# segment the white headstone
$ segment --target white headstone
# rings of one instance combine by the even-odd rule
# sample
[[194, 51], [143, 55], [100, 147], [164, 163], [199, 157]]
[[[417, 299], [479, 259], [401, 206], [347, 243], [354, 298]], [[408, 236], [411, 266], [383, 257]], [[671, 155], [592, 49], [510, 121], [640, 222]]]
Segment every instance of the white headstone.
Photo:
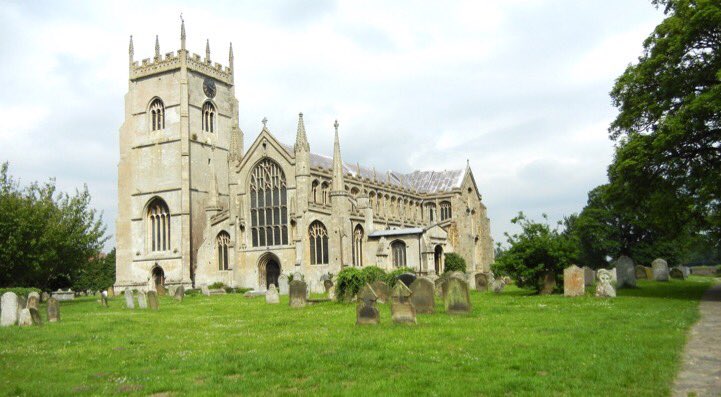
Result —
[[5, 292], [0, 299], [0, 326], [9, 326], [17, 324], [18, 314], [18, 299], [17, 295], [13, 292]]
[[26, 308], [21, 310], [20, 311], [18, 319], [18, 325], [21, 326], [32, 326], [33, 324], [32, 317], [29, 309]]
[[133, 294], [132, 290], [129, 288], [125, 288], [124, 293], [125, 300], [126, 306], [129, 309], [133, 309], [135, 308]]
[[201, 285], [201, 290], [202, 294], [206, 296], [210, 296], [210, 291], [207, 285], [206, 284], [202, 284], [204, 285]]
[[147, 304], [146, 293], [142, 291], [139, 291], [137, 299], [138, 301], [138, 307], [141, 309], [145, 309], [147, 308]]
[[266, 303], [271, 304], [279, 304], [279, 296], [278, 291], [276, 288], [275, 284], [271, 284], [265, 294]]
[[669, 268], [667, 263], [664, 259], [658, 258], [652, 262], [653, 275], [655, 281], [669, 281]]
[[279, 285], [279, 294], [282, 295], [288, 295], [289, 291], [289, 285], [288, 276], [283, 274], [281, 274], [278, 279]]

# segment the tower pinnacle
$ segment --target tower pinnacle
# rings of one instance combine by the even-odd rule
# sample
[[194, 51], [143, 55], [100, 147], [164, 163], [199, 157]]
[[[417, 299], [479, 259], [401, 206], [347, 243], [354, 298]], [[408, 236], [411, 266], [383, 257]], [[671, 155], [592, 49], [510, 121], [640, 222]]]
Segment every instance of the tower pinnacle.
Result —
[[343, 167], [341, 156], [339, 140], [339, 135], [338, 130], [339, 124], [337, 119], [334, 124], [335, 132], [334, 143], [333, 166], [333, 177], [332, 192], [345, 192], [344, 186]]
[[159, 40], [158, 35], [156, 35], [155, 42], [155, 54], [154, 58], [156, 62], [157, 61], [160, 59], [160, 51]]
[[129, 63], [132, 64], [134, 60], [134, 50], [133, 37], [134, 36], [130, 35], [129, 46]]
[[229, 66], [231, 70], [233, 69], [234, 59], [232, 42], [230, 42], [229, 51]]
[[307, 138], [303, 117], [303, 113], [301, 112], [298, 119], [297, 131], [295, 147], [295, 152], [302, 150], [309, 151], [309, 144]]
[[181, 50], [185, 50], [186, 48], [186, 33], [185, 29], [184, 20], [181, 13], [180, 17], [181, 19], [181, 37], [180, 35], [181, 41]]
[[211, 62], [210, 53], [209, 39], [206, 39], [206, 62], [209, 63]]

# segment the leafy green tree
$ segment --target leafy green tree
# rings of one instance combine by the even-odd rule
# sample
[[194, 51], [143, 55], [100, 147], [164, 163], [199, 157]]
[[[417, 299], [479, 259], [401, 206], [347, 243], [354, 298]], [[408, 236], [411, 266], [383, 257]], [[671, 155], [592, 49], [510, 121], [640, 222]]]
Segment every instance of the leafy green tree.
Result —
[[102, 216], [90, 207], [90, 197], [87, 187], [71, 196], [57, 191], [53, 180], [43, 184], [33, 183], [23, 189], [8, 173], [8, 163], [3, 163], [0, 167], [0, 287], [34, 287], [44, 289], [66, 288], [72, 286], [80, 276], [81, 271], [93, 258], [97, 258], [106, 239]]
[[455, 253], [446, 253], [445, 257], [444, 266], [444, 273], [456, 271], [466, 273], [466, 262], [464, 258], [459, 255]]
[[97, 291], [106, 289], [114, 284], [115, 280], [116, 251], [114, 247], [106, 256], [102, 254], [90, 260], [87, 265], [78, 271], [78, 277], [74, 283], [73, 288], [80, 291], [87, 290]]
[[559, 278], [564, 268], [573, 264], [578, 255], [578, 245], [576, 240], [568, 234], [562, 232], [558, 228], [552, 228], [547, 222], [547, 215], [543, 215], [545, 222], [541, 223], [529, 219], [521, 212], [518, 216], [512, 219], [512, 223], [517, 224], [522, 228], [521, 232], [513, 235], [506, 233], [508, 248], [501, 257], [497, 259], [493, 266], [493, 272], [500, 274], [506, 274], [513, 278], [518, 286], [533, 288], [540, 291], [542, 281], [545, 274], [550, 273]]

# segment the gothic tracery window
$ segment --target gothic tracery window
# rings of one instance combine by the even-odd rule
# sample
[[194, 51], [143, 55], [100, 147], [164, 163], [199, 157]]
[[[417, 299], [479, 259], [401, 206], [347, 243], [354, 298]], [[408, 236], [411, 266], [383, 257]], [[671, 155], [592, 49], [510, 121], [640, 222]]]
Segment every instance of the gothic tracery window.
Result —
[[319, 221], [314, 221], [309, 228], [310, 255], [311, 265], [324, 264], [328, 264], [328, 235], [326, 227]]
[[170, 213], [167, 205], [161, 198], [155, 198], [149, 203], [147, 212], [148, 244], [150, 251], [157, 252], [170, 250]]
[[159, 98], [155, 98], [151, 103], [149, 110], [150, 114], [151, 130], [154, 131], [161, 130], [165, 128], [165, 121], [164, 106], [163, 102]]
[[319, 192], [318, 193], [319, 188], [319, 184], [318, 180], [315, 180], [312, 182], [311, 191], [312, 202], [318, 205], [319, 201], [319, 196], [318, 198]]
[[451, 218], [452, 214], [451, 213], [451, 205], [449, 202], [445, 201], [440, 204], [440, 217], [441, 221]]
[[218, 262], [218, 270], [229, 270], [229, 262], [228, 249], [230, 242], [230, 237], [228, 233], [223, 231], [218, 234], [216, 238], [216, 242]]
[[396, 267], [402, 267], [406, 266], [406, 244], [400, 240], [396, 240], [391, 244], [391, 248], [393, 260], [393, 265]]
[[428, 218], [429, 222], [434, 222], [436, 217], [436, 208], [435, 204], [430, 203], [426, 205], [427, 212], [428, 214]]
[[363, 266], [363, 246], [362, 248], [364, 231], [361, 225], [357, 225], [354, 230], [353, 237], [353, 244], [352, 257], [354, 266]]
[[330, 205], [330, 187], [328, 183], [324, 181], [321, 185], [322, 203], [324, 205]]
[[253, 247], [288, 245], [287, 216], [287, 195], [285, 175], [279, 165], [270, 159], [264, 159], [254, 168], [251, 174], [249, 190], [250, 194], [251, 229], [251, 238]]
[[207, 102], [203, 105], [202, 112], [202, 130], [206, 132], [214, 132], [215, 128], [216, 111], [214, 106], [211, 102]]

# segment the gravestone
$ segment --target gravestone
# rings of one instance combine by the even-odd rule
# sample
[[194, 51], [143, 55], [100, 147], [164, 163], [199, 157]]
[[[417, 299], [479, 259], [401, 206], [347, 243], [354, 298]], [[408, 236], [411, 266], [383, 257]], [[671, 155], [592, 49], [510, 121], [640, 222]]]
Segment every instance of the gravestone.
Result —
[[39, 298], [39, 294], [36, 292], [31, 292], [28, 296], [28, 297], [26, 305], [27, 308], [33, 308], [37, 310], [39, 309], [40, 300]]
[[409, 323], [416, 324], [416, 311], [411, 300], [413, 293], [403, 282], [397, 282], [394, 286], [391, 295], [391, 308], [392, 320], [396, 323]]
[[293, 279], [289, 284], [289, 303], [290, 307], [296, 308], [305, 307], [307, 300], [307, 284], [299, 279]]
[[568, 297], [572, 297], [583, 296], [585, 293], [585, 270], [575, 265], [573, 265], [564, 269], [564, 296]]
[[649, 280], [653, 280], [653, 269], [650, 267], [648, 267], [644, 266], [645, 274], [645, 279]]
[[669, 281], [669, 268], [667, 263], [664, 259], [658, 258], [652, 262], [653, 275], [655, 281]]
[[147, 302], [146, 293], [142, 291], [140, 291], [139, 290], [137, 299], [138, 305], [138, 307], [141, 309], [146, 309], [147, 307]]
[[24, 310], [28, 310], [31, 316], [32, 324], [35, 325], [42, 325], [42, 320], [38, 310], [39, 309], [30, 307]]
[[327, 294], [327, 298], [330, 300], [335, 300], [336, 298], [335, 286], [333, 286], [328, 290]]
[[513, 280], [508, 276], [504, 276], [500, 279], [502, 279], [505, 285], [509, 285], [513, 283]]
[[[293, 276], [293, 280], [302, 281], [304, 281], [304, 276], [299, 272], [295, 272], [291, 275]], [[289, 284], [290, 286], [290, 281]]]
[[635, 266], [635, 275], [637, 280], [642, 279], [647, 279], [646, 267], [640, 264]]
[[417, 276], [411, 273], [404, 273], [402, 274], [397, 276], [397, 280], [401, 281], [402, 282], [406, 285], [406, 287], [410, 286], [410, 284], [417, 279]]
[[38, 303], [42, 302], [41, 299], [41, 297], [39, 293], [34, 291], [31, 291], [28, 295], [28, 299], [32, 298], [30, 297], [34, 297], [37, 299]]
[[380, 280], [375, 280], [371, 286], [378, 302], [383, 303], [388, 302], [389, 296], [391, 291], [388, 285], [384, 282]]
[[375, 305], [376, 305], [377, 297], [372, 287], [367, 283], [360, 291], [357, 296], [358, 300], [356, 311], [357, 317], [356, 325], [375, 325], [379, 323], [379, 312]]
[[113, 288], [112, 286], [107, 289], [107, 297], [113, 297], [115, 296], [114, 287]]
[[412, 292], [411, 301], [414, 306], [417, 313], [431, 314], [434, 313], [435, 305], [435, 300], [434, 283], [429, 279], [425, 277], [419, 277], [411, 284], [410, 289]]
[[268, 289], [265, 293], [265, 297], [266, 303], [271, 304], [279, 304], [279, 296], [278, 291], [276, 288], [275, 284], [270, 284], [269, 288]]
[[611, 272], [612, 281], [613, 283], [617, 283], [617, 272], [616, 268], [613, 268], [608, 270]]
[[56, 322], [60, 321], [60, 312], [59, 301], [54, 298], [49, 298], [47, 302], [47, 312], [48, 322]]
[[670, 270], [669, 275], [671, 278], [676, 279], [684, 280], [685, 279], [685, 275], [683, 271], [680, 267], [675, 267]]
[[157, 295], [158, 297], [167, 295], [167, 290], [164, 285], [160, 284], [161, 285], [156, 285], [156, 289]]
[[206, 296], [210, 296], [211, 295], [210, 292], [208, 285], [204, 284], [202, 285], [201, 286], [201, 293]]
[[636, 288], [635, 267], [634, 261], [630, 257], [623, 255], [616, 260], [615, 264], [617, 284], [617, 288]]
[[447, 281], [443, 285], [443, 299], [446, 312], [450, 314], [465, 314], [471, 312], [471, 307], [468, 286], [465, 280], [457, 277], [449, 277]]
[[323, 283], [324, 289], [326, 294], [329, 294], [329, 291], [333, 288], [334, 284], [332, 280], [328, 279], [326, 280], [324, 280]]
[[17, 312], [18, 310], [18, 317], [20, 311], [26, 308], [27, 302], [27, 301], [26, 297], [22, 295], [18, 295], [18, 307]]
[[542, 276], [541, 282], [542, 286], [539, 293], [542, 295], [548, 295], [552, 294], [555, 290], [556, 286], [556, 275], [552, 272], [545, 272]]
[[148, 306], [150, 309], [154, 310], [158, 310], [159, 306], [158, 295], [156, 291], [148, 291], [146, 295]]
[[434, 281], [435, 287], [435, 293], [440, 297], [442, 297], [443, 286], [450, 276], [450, 274], [448, 273], [444, 273]]
[[0, 326], [7, 326], [16, 325], [18, 318], [18, 296], [13, 292], [5, 292], [0, 299]]
[[135, 308], [134, 301], [133, 293], [131, 289], [127, 287], [126, 287], [124, 291], [125, 302], [128, 309], [133, 309]]
[[174, 295], [174, 299], [179, 301], [182, 302], [184, 298], [184, 296], [185, 290], [183, 285], [179, 285], [175, 290]]
[[32, 318], [31, 314], [29, 309], [25, 308], [19, 311], [18, 316], [18, 325], [21, 326], [29, 326], [33, 325]]
[[585, 266], [581, 269], [583, 269], [584, 275], [584, 285], [586, 286], [590, 286], [594, 284], [595, 280], [596, 272], [588, 266]]
[[74, 300], [75, 297], [71, 290], [67, 291], [63, 291], [59, 289], [51, 294], [51, 295], [60, 301], [73, 300]]
[[684, 275], [684, 278], [688, 278], [690, 274], [690, 268], [687, 266], [679, 266], [679, 268], [683, 271]]
[[278, 283], [279, 283], [278, 287], [280, 296], [281, 295], [288, 295], [289, 291], [289, 285], [288, 276], [283, 274], [281, 274], [278, 279]]
[[43, 292], [41, 295], [41, 302], [47, 302], [50, 298], [50, 294], [47, 292]]
[[598, 283], [596, 284], [596, 288], [595, 297], [616, 297], [616, 293], [615, 289], [612, 284], [612, 275], [610, 270], [604, 269], [598, 269], [597, 275]]
[[476, 288], [479, 291], [488, 291], [493, 282], [493, 273], [480, 272], [475, 274], [475, 278]]
[[506, 284], [506, 280], [503, 278], [495, 280], [494, 280], [492, 284], [492, 289], [494, 293], [499, 294], [502, 292]]
[[102, 307], [108, 307], [108, 301], [107, 296], [108, 298], [108, 293], [107, 291], [103, 291], [101, 294], [100, 298], [99, 303]]

